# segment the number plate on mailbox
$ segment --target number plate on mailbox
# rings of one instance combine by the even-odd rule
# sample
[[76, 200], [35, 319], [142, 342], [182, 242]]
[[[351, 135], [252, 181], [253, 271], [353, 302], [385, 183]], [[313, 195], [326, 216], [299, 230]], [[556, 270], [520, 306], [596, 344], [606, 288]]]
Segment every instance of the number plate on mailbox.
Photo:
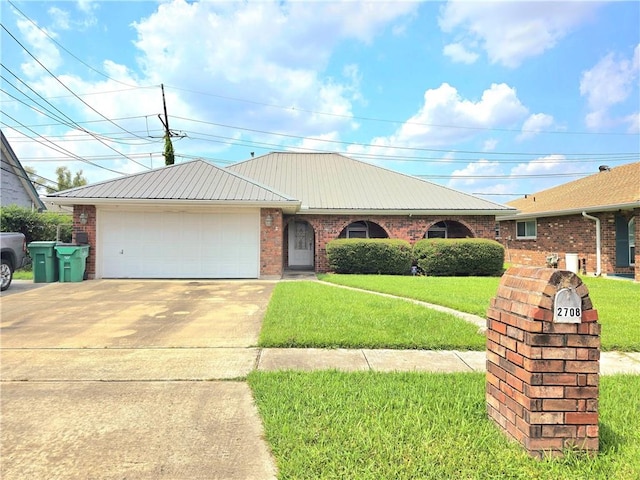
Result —
[[553, 320], [557, 323], [581, 323], [582, 315], [582, 311], [581, 307], [582, 301], [579, 295], [572, 288], [563, 288], [556, 293], [554, 301], [554, 315]]

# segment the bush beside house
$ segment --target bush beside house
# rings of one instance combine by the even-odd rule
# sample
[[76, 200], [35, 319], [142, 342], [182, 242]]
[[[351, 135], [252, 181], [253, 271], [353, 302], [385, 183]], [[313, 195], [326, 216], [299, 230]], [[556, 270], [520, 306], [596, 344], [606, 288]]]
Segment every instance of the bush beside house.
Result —
[[339, 239], [328, 242], [326, 249], [330, 268], [337, 273], [362, 274], [377, 274], [404, 275], [410, 272], [413, 257], [411, 245], [408, 241], [394, 239]]
[[60, 226], [60, 241], [65, 242], [71, 242], [72, 236], [72, 218], [68, 214], [49, 212], [39, 212], [26, 208], [13, 205], [2, 208], [0, 224], [1, 231], [6, 232], [19, 232], [25, 235], [27, 243], [35, 241], [56, 241], [58, 226]]
[[439, 276], [498, 276], [503, 273], [504, 257], [504, 247], [496, 241], [484, 239], [427, 239], [417, 242], [414, 246], [414, 253], [418, 266], [426, 275]]

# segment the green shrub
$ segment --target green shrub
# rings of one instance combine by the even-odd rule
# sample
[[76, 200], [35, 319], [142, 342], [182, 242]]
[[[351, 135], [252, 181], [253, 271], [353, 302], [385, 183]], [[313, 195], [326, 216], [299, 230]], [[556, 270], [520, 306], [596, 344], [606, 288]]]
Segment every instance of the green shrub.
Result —
[[414, 253], [418, 266], [426, 275], [439, 276], [498, 276], [503, 273], [504, 257], [504, 247], [496, 241], [484, 239], [427, 239], [417, 242], [414, 246]]
[[406, 275], [410, 273], [413, 258], [411, 245], [408, 241], [393, 239], [337, 239], [328, 243], [326, 248], [330, 269], [336, 273]]
[[40, 213], [27, 208], [12, 205], [2, 208], [0, 222], [0, 230], [4, 232], [19, 232], [25, 235], [27, 243], [34, 241], [52, 241], [56, 240], [58, 225], [60, 225], [60, 241], [65, 242], [71, 242], [72, 236], [72, 219], [69, 215], [61, 213], [47, 212]]

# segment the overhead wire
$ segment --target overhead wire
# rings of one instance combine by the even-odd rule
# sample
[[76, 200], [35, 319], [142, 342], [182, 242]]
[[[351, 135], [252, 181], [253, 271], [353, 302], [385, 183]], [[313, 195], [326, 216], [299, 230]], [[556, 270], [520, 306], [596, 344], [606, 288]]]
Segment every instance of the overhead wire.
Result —
[[[8, 169], [4, 167], [0, 166], [0, 170], [5, 172], [10, 173], [19, 178], [25, 179], [35, 185], [56, 191], [56, 189], [50, 185], [43, 184], [36, 181], [26, 176], [20, 174], [11, 169]], [[41, 176], [34, 172], [33, 175], [50, 182], [55, 185], [58, 182], [54, 182], [54, 181]]]
[[[42, 28], [33, 20], [18, 8], [11, 0], [6, 1], [21, 15], [33, 25], [42, 33], [60, 48], [83, 65], [94, 72], [110, 80], [128, 87], [139, 88], [139, 86], [131, 85], [116, 79], [110, 76], [88, 64], [74, 54], [61, 44], [44, 29]], [[155, 85], [154, 87], [159, 87], [159, 85]]]
[[307, 113], [317, 115], [327, 116], [352, 120], [358, 120], [401, 125], [411, 125], [438, 128], [489, 131], [519, 133], [537, 133], [571, 135], [577, 135], [632, 136], [637, 136], [638, 134], [626, 132], [590, 132], [559, 130], [551, 130], [511, 129], [503, 128], [440, 124], [429, 123], [401, 120], [386, 119], [373, 117], [367, 117], [324, 112], [297, 107], [285, 106], [252, 100], [244, 99], [188, 89], [169, 85], [165, 85], [165, 88], [188, 92], [222, 99], [274, 108], [283, 110]]
[[[437, 157], [411, 156], [414, 152], [419, 155], [425, 152], [462, 155], [526, 157], [518, 160], [494, 158], [488, 161], [502, 163], [520, 163], [528, 157], [559, 155], [572, 158], [533, 159], [538, 163], [581, 163], [607, 161], [607, 160], [620, 161], [638, 159], [638, 153], [618, 152], [609, 153], [531, 152], [507, 152], [441, 149], [421, 147], [383, 146], [371, 144], [333, 140], [273, 132], [175, 116], [175, 119], [223, 128], [286, 139], [320, 142], [330, 145], [337, 145], [348, 148], [353, 147], [378, 148], [407, 152], [407, 155], [392, 155], [380, 153], [356, 152], [344, 152], [352, 157], [380, 161], [422, 162], [427, 163], [466, 163], [479, 160], [478, 158], [453, 159]], [[460, 129], [504, 132], [560, 134], [573, 135], [638, 135], [630, 133], [551, 131], [491, 128], [456, 125], [448, 125], [355, 116], [316, 111], [295, 107], [289, 107], [193, 90], [167, 85], [167, 88], [234, 101], [253, 104], [290, 111], [297, 111], [319, 115], [323, 115], [354, 120], [423, 126], [435, 128]], [[197, 132], [188, 136], [194, 140], [207, 141], [229, 145], [253, 148], [283, 148], [281, 143], [259, 142]], [[80, 98], [81, 94], [77, 94], [65, 85], [32, 54], [3, 26], [4, 30], [43, 68], [69, 92], [104, 119], [91, 122], [109, 122], [135, 139], [148, 139], [124, 128], [94, 109]], [[131, 85], [112, 78], [83, 61], [58, 42], [35, 22], [20, 10], [9, 0], [10, 4], [23, 16], [59, 47], [86, 67], [111, 80], [131, 88], [157, 88]], [[488, 176], [418, 175], [419, 177], [438, 178], [529, 178], [530, 176], [517, 177], [512, 175], [496, 176]], [[105, 135], [117, 135], [116, 133], [104, 134], [91, 133], [82, 127], [76, 129], [93, 136], [97, 141], [101, 138], [114, 142], [125, 143], [124, 139], [117, 140]], [[322, 151], [335, 152], [335, 149], [327, 150], [299, 147], [285, 147], [286, 150]], [[587, 175], [578, 173], [570, 174], [539, 174], [534, 177]], [[149, 168], [115, 149], [109, 147], [121, 156], [144, 167]], [[183, 158], [204, 158], [198, 156], [176, 155]], [[216, 159], [217, 162], [234, 162]], [[88, 122], [73, 122], [77, 125]], [[74, 161], [83, 161], [79, 157]], [[188, 135], [190, 130], [184, 130]]]
[[[68, 150], [65, 149], [57, 145], [52, 141], [44, 136], [33, 130], [23, 125], [16, 119], [4, 111], [4, 115], [31, 132], [37, 136], [42, 138], [46, 143], [39, 141], [34, 138], [34, 140], [42, 145], [61, 153], [68, 155], [72, 158], [95, 167], [116, 173], [120, 175], [126, 175], [126, 174], [92, 162], [81, 157]], [[10, 128], [15, 128], [8, 125], [4, 121], [0, 121], [0, 122]]]
[[[32, 58], [55, 80], [91, 110], [118, 128], [128, 133], [133, 136], [137, 136], [136, 135], [106, 117], [75, 94], [69, 87], [59, 80], [57, 76], [55, 75], [26, 48], [4, 25], [0, 24], [3, 30]], [[118, 153], [126, 159], [126, 155], [107, 144], [100, 139], [96, 137], [99, 142], [104, 144], [108, 148]], [[85, 132], [93, 136], [89, 130]], [[145, 168], [149, 168], [142, 164], [138, 164]], [[146, 140], [144, 137], [137, 137]]]

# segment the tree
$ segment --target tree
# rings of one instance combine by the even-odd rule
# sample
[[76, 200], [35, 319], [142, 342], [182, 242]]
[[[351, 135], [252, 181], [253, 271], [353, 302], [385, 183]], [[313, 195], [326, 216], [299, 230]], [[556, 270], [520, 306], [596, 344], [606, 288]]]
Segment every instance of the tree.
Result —
[[35, 168], [27, 166], [23, 168], [27, 174], [28, 178], [31, 182], [38, 193], [41, 194], [44, 188], [46, 188], [46, 184], [43, 182], [47, 181], [41, 177], [37, 174]]
[[57, 188], [47, 187], [47, 193], [53, 193], [55, 192], [86, 185], [88, 183], [86, 178], [83, 175], [83, 170], [77, 171], [73, 177], [71, 171], [66, 167], [59, 167], [56, 169], [57, 181]]
[[174, 165], [174, 151], [169, 132], [164, 137], [164, 149], [165, 165]]

